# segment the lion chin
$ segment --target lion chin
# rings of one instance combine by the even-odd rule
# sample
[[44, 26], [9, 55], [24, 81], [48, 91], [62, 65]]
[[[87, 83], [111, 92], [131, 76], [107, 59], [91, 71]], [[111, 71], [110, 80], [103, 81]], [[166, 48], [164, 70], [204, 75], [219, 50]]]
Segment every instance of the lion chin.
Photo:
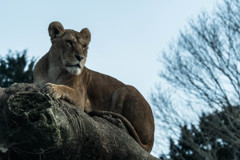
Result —
[[80, 75], [82, 70], [81, 69], [81, 68], [77, 66], [69, 67], [71, 66], [66, 66], [66, 70], [71, 74], [76, 75]]
[[70, 74], [75, 75], [80, 75], [85, 64], [85, 60], [82, 60], [84, 61], [73, 63], [74, 62], [68, 63], [70, 62], [65, 62], [65, 68]]

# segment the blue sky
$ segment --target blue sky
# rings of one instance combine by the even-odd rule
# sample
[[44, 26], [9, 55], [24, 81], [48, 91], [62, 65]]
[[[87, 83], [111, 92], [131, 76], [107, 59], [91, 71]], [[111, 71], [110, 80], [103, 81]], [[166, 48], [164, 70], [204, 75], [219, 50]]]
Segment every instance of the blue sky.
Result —
[[[196, 17], [198, 13], [204, 10], [210, 11], [216, 4], [216, 0], [135, 0], [123, 0], [119, 1], [101, 0], [88, 0], [90, 1], [76, 0], [61, 1], [59, 0], [43, 0], [39, 1], [27, 0], [0, 0], [0, 55], [5, 56], [9, 49], [16, 51], [21, 51], [27, 48], [29, 57], [33, 56], [39, 58], [45, 54], [49, 49], [51, 45], [47, 30], [49, 23], [53, 21], [60, 21], [65, 28], [72, 29], [79, 31], [86, 26], [91, 31], [92, 39], [89, 48], [88, 57], [86, 66], [91, 69], [110, 75], [126, 83], [135, 86], [144, 96], [150, 104], [150, 96], [151, 90], [159, 80], [158, 73], [161, 69], [158, 61], [158, 57], [163, 49], [166, 49], [171, 40], [177, 38], [180, 29], [184, 28], [190, 19]], [[161, 147], [155, 144], [152, 154], [157, 155]]]

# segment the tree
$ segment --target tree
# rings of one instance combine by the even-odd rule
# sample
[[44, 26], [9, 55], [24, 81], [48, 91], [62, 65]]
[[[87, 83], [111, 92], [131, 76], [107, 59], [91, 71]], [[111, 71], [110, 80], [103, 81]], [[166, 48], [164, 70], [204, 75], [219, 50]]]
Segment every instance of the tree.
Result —
[[6, 58], [1, 58], [0, 61], [0, 86], [3, 87], [7, 87], [12, 84], [15, 83], [29, 83], [33, 82], [33, 68], [35, 61], [36, 60], [32, 58], [28, 63], [27, 56], [27, 51], [25, 50], [22, 52], [11, 53], [13, 52], [11, 51], [7, 54]]
[[129, 135], [128, 130], [124, 127], [124, 123], [119, 119], [107, 114], [102, 116], [92, 114], [90, 116], [84, 112], [78, 107], [61, 100], [55, 100], [50, 97], [33, 84], [17, 84], [17, 83], [7, 88], [0, 88], [0, 160], [24, 160], [28, 159], [55, 160], [108, 160], [146, 160], [158, 160], [146, 151]]
[[239, 159], [240, 155], [240, 140], [239, 142], [240, 136], [239, 132], [240, 126], [240, 106], [236, 106], [234, 107], [227, 107], [223, 108], [223, 111], [216, 111], [208, 115], [204, 114], [200, 118], [200, 122], [197, 129], [193, 124], [189, 130], [186, 125], [181, 128], [181, 134], [177, 144], [174, 143], [173, 140], [170, 140], [170, 157], [174, 160], [205, 160], [203, 159], [210, 160], [232, 160]]
[[[181, 136], [183, 132], [187, 133], [186, 126], [190, 125], [189, 121], [195, 122], [202, 112], [211, 112], [215, 110], [223, 111], [223, 107], [231, 107], [240, 105], [240, 31], [240, 0], [224, 0], [222, 4], [219, 4], [211, 14], [203, 12], [196, 19], [189, 22], [189, 24], [184, 31], [180, 32], [179, 37], [170, 44], [168, 49], [164, 51], [160, 61], [163, 67], [160, 76], [162, 85], [158, 88], [156, 92], [152, 94], [152, 99], [153, 103], [159, 110], [158, 116], [161, 120], [163, 127], [168, 128], [171, 133], [176, 133]], [[173, 142], [177, 140], [176, 135], [170, 145], [173, 146]], [[185, 127], [180, 127], [182, 130], [176, 130], [177, 127], [186, 125]], [[168, 85], [168, 88], [164, 87]]]

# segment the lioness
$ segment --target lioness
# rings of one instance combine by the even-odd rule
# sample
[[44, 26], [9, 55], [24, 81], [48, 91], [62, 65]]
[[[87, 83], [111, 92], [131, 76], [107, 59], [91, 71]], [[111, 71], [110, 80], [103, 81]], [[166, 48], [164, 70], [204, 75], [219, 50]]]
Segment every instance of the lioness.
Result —
[[56, 99], [63, 99], [75, 105], [80, 107], [82, 111], [89, 112], [98, 110], [116, 112], [113, 114], [125, 117], [130, 122], [128, 128], [135, 133], [131, 133], [135, 139], [146, 151], [150, 152], [152, 148], [154, 139], [154, 121], [152, 112], [150, 106], [139, 92], [132, 86], [127, 85], [114, 78], [91, 70], [85, 67], [85, 64], [87, 56], [88, 46], [91, 38], [91, 34], [87, 28], [82, 29], [80, 32], [64, 28], [60, 22], [51, 22], [48, 29], [52, 44], [50, 49], [37, 63], [34, 69], [34, 83], [40, 87], [44, 87], [46, 92]]

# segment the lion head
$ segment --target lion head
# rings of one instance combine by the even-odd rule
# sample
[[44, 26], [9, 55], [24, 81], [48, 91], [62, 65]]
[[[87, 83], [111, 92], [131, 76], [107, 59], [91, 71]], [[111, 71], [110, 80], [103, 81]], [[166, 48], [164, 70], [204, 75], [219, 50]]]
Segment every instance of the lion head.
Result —
[[62, 63], [61, 66], [62, 68], [67, 70], [68, 72], [72, 74], [79, 75], [81, 72], [85, 64], [87, 55], [88, 45], [90, 41], [91, 37], [90, 31], [86, 28], [83, 29], [79, 32], [72, 30], [68, 29], [64, 29], [63, 25], [59, 22], [53, 22], [49, 24], [48, 32], [49, 30], [49, 35], [51, 38], [52, 45], [51, 50], [55, 50], [60, 58]]

